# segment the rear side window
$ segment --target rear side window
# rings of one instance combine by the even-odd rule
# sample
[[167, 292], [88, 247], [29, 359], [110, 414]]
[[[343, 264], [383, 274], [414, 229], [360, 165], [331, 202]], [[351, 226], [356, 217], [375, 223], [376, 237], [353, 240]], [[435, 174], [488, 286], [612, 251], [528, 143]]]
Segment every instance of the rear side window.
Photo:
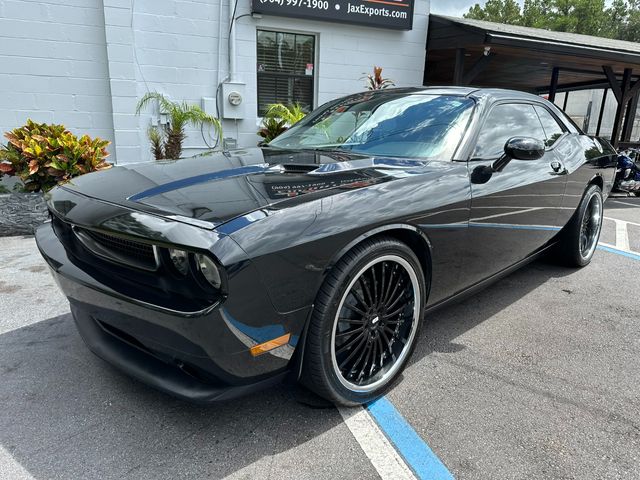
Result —
[[540, 106], [534, 106], [535, 110], [538, 115], [543, 127], [545, 134], [545, 143], [547, 147], [550, 147], [564, 134], [565, 130], [559, 123], [555, 117], [546, 109]]
[[496, 159], [503, 155], [506, 142], [511, 138], [516, 136], [531, 137], [542, 140], [546, 138], [545, 133], [536, 112], [531, 104], [501, 104], [494, 107], [489, 113], [480, 131], [473, 158], [480, 159]]

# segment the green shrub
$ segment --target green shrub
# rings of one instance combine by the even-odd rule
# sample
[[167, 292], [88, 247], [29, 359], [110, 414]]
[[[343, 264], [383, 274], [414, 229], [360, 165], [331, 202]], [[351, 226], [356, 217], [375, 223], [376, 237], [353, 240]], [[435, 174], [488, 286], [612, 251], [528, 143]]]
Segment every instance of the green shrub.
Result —
[[287, 130], [287, 126], [285, 121], [275, 118], [269, 118], [265, 117], [263, 120], [262, 125], [259, 131], [258, 130], [258, 135], [264, 139], [262, 143], [267, 143], [271, 141], [282, 133]]
[[276, 104], [270, 104], [264, 118], [275, 118], [283, 121], [290, 127], [305, 117], [306, 113], [300, 105], [297, 103], [292, 105]]
[[305, 117], [306, 113], [298, 103], [293, 105], [275, 104], [270, 104], [267, 111], [264, 116], [260, 129], [257, 133], [264, 139], [261, 144], [267, 143], [271, 141], [290, 127]]
[[90, 172], [106, 169], [112, 166], [104, 160], [109, 155], [106, 149], [110, 142], [97, 138], [93, 139], [86, 135], [78, 138], [61, 125], [40, 124], [28, 120], [26, 125], [4, 134], [9, 143], [0, 147], [0, 175], [18, 176], [24, 184], [24, 190], [32, 192], [47, 191], [60, 183], [68, 181], [72, 178]]

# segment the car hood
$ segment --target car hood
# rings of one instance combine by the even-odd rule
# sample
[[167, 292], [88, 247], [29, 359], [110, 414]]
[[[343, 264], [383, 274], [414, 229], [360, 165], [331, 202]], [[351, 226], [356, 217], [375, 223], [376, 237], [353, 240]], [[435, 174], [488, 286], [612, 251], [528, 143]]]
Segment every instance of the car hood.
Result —
[[364, 188], [402, 176], [402, 172], [411, 171], [426, 165], [426, 162], [406, 159], [371, 157], [341, 152], [294, 151], [266, 148], [253, 148], [178, 160], [124, 165], [79, 177], [64, 185], [64, 189], [103, 201], [212, 228], [236, 217], [265, 207], [282, 208], [348, 190]]

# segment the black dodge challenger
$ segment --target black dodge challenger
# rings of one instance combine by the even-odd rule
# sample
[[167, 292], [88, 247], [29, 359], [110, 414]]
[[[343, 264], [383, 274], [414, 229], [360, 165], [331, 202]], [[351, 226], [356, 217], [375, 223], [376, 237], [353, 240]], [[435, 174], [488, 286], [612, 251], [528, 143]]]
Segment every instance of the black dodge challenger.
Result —
[[293, 375], [317, 393], [334, 402], [349, 405], [370, 401], [391, 385], [408, 361], [425, 317], [432, 310], [482, 287], [551, 249], [563, 263], [577, 267], [588, 265], [596, 248], [602, 224], [603, 204], [615, 176], [615, 151], [608, 142], [584, 135], [562, 111], [540, 97], [512, 91], [465, 88], [392, 89], [351, 95], [323, 105], [268, 145], [172, 162], [125, 165], [79, 178], [51, 191], [48, 200], [52, 220], [37, 231], [37, 244], [69, 302], [78, 329], [92, 352], [143, 382], [182, 398], [204, 403], [227, 399]]

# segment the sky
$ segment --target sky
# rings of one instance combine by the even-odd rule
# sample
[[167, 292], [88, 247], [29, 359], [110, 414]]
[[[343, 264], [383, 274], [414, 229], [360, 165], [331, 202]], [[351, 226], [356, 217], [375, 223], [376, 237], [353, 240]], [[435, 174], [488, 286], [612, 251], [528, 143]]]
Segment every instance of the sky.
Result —
[[461, 16], [468, 11], [468, 9], [476, 3], [484, 4], [483, 0], [476, 1], [470, 0], [431, 0], [431, 13], [454, 16]]

